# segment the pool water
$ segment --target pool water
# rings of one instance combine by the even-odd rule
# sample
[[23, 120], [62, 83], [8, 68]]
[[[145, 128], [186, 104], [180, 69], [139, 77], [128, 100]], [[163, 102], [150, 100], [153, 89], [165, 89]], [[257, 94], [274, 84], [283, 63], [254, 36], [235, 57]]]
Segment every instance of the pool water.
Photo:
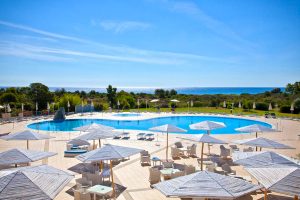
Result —
[[209, 116], [171, 116], [169, 117], [162, 117], [143, 120], [119, 120], [97, 119], [73, 119], [62, 121], [47, 121], [30, 124], [27, 126], [32, 129], [36, 129], [48, 131], [73, 131], [74, 128], [93, 123], [97, 123], [113, 127], [117, 129], [145, 130], [147, 130], [152, 127], [167, 124], [171, 124], [187, 130], [187, 134], [198, 134], [205, 133], [205, 131], [195, 130], [191, 130], [189, 127], [190, 124], [196, 123], [207, 120], [211, 121], [222, 122], [227, 126], [225, 128], [217, 129], [210, 132], [213, 134], [232, 134], [239, 133], [233, 129], [245, 126], [256, 124], [265, 125], [263, 126], [271, 127], [271, 125], [267, 123], [258, 121], [238, 118], [223, 117]]
[[141, 116], [141, 114], [137, 113], [117, 113], [119, 114], [115, 114], [112, 116], [125, 117], [130, 117]]

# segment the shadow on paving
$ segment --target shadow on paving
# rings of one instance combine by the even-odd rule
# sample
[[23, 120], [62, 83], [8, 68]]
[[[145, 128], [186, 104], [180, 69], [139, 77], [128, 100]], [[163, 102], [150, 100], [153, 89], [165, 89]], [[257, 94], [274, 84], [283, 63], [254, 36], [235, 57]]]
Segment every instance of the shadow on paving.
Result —
[[[117, 197], [124, 192], [127, 188], [121, 185], [115, 183], [115, 198], [119, 198]], [[76, 189], [76, 184], [75, 186], [66, 191], [66, 193], [72, 196], [73, 198], [74, 196], [74, 192], [72, 191]], [[111, 187], [111, 183], [109, 182], [105, 182], [101, 185], [103, 185]], [[97, 200], [100, 199], [104, 199], [101, 196], [97, 195]], [[93, 198], [93, 196], [90, 197]]]
[[[268, 200], [292, 200], [295, 198], [284, 196], [272, 194], [268, 194]], [[262, 198], [258, 199], [259, 200], [264, 200], [263, 196]]]

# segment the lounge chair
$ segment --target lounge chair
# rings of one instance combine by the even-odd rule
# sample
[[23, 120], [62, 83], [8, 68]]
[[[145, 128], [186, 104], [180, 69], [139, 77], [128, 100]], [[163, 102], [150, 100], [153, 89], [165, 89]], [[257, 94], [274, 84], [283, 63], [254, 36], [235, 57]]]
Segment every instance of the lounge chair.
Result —
[[194, 166], [192, 165], [185, 165], [184, 171], [186, 176], [187, 175], [194, 173], [196, 170]]
[[250, 147], [246, 148], [245, 149], [244, 147], [243, 152], [253, 152], [254, 150], [254, 148]]
[[185, 172], [184, 171], [180, 171], [178, 172], [172, 173], [170, 178], [172, 179], [175, 178], [182, 176], [186, 175], [185, 174]]
[[149, 178], [150, 186], [152, 186], [152, 185], [157, 183], [161, 181], [161, 173], [159, 169], [155, 168], [149, 168]]
[[121, 136], [123, 136], [120, 138], [126, 140], [130, 139], [130, 134], [128, 132], [124, 132]]
[[141, 165], [146, 165], [144, 164], [149, 165], [151, 166], [151, 164], [150, 155], [148, 151], [142, 151], [140, 154], [140, 161]]
[[144, 140], [145, 138], [145, 133], [138, 133], [137, 136], [137, 140]]
[[196, 153], [196, 149], [197, 145], [195, 144], [192, 145], [187, 147], [187, 155], [191, 157], [193, 156], [197, 157]]
[[176, 142], [175, 145], [177, 148], [183, 148], [183, 146], [181, 142]]
[[276, 119], [277, 118], [275, 113], [270, 113], [271, 118]]
[[151, 141], [154, 140], [154, 134], [153, 133], [149, 133], [145, 135], [145, 140]]
[[226, 158], [230, 156], [230, 149], [225, 148], [224, 145], [220, 145], [220, 149], [221, 153], [220, 151], [220, 156]]
[[238, 149], [237, 145], [229, 145], [230, 149], [230, 155], [232, 155], [232, 153], [237, 152], [239, 151], [239, 147]]
[[178, 159], [179, 157], [179, 160], [182, 155], [183, 157], [183, 154], [181, 150], [175, 147], [171, 147], [171, 155], [173, 159]]
[[77, 149], [73, 150], [68, 150], [64, 151], [64, 157], [75, 157], [76, 156], [87, 152], [87, 150]]
[[121, 139], [121, 135], [117, 135], [112, 138], [114, 139]]
[[1, 133], [0, 136], [0, 137], [5, 136], [11, 133], [9, 132], [5, 133]]
[[230, 166], [228, 164], [224, 164], [223, 166], [222, 164], [222, 169], [223, 169], [226, 175], [235, 175], [236, 173], [236, 171], [232, 170]]

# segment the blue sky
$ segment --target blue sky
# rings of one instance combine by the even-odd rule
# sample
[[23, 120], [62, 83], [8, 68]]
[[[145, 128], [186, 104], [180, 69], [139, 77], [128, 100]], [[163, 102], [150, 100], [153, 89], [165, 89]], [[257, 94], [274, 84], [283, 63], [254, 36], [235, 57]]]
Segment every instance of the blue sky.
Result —
[[87, 0], [83, 1], [61, 0], [45, 0], [41, 1], [27, 0], [0, 0], [0, 85], [11, 86], [23, 86], [33, 82], [41, 82], [49, 86], [74, 87], [104, 87], [110, 84], [121, 87], [182, 87], [186, 86], [209, 87], [227, 87], [285, 86], [289, 82], [299, 81], [300, 75], [300, 1], [270, 0], [254, 0], [250, 1], [234, 0], [179, 1], [163, 0], [118, 0], [114, 1], [106, 0]]

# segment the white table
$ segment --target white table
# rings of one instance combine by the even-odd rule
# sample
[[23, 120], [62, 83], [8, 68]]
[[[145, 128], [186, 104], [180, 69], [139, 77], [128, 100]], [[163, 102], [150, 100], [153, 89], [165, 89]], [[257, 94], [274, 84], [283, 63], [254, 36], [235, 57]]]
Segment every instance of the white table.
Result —
[[96, 195], [99, 195], [103, 197], [104, 200], [105, 195], [107, 195], [113, 191], [113, 188], [111, 187], [106, 186], [102, 185], [96, 185], [92, 187], [88, 189], [87, 188], [87, 192], [94, 194], [94, 200], [96, 200]]

